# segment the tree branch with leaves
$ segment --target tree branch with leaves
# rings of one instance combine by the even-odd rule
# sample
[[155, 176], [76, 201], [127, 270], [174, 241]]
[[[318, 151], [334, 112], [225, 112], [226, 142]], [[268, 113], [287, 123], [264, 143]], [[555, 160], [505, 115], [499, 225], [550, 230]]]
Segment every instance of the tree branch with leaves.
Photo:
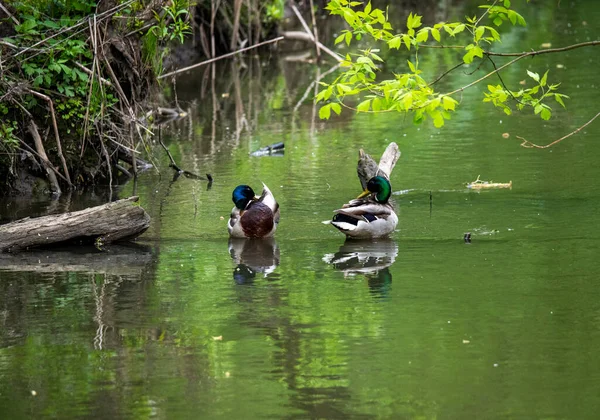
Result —
[[[329, 119], [332, 111], [339, 115], [343, 107], [357, 111], [374, 113], [389, 112], [412, 113], [414, 122], [418, 124], [430, 117], [435, 127], [442, 127], [460, 102], [455, 97], [468, 88], [480, 83], [494, 75], [498, 75], [500, 84], [488, 84], [483, 100], [511, 115], [516, 110], [530, 109], [546, 121], [551, 117], [553, 103], [565, 107], [564, 100], [569, 97], [559, 92], [560, 83], [549, 82], [549, 70], [542, 74], [527, 70], [527, 74], [535, 83], [533, 87], [511, 91], [500, 78], [501, 71], [526, 57], [600, 45], [600, 41], [591, 41], [560, 48], [514, 53], [498, 53], [491, 49], [502, 39], [496, 28], [505, 23], [524, 26], [526, 22], [522, 15], [512, 8], [511, 0], [496, 0], [490, 5], [481, 5], [482, 14], [469, 17], [460, 22], [440, 22], [430, 26], [423, 26], [422, 16], [411, 13], [407, 18], [405, 32], [395, 33], [385, 11], [357, 1], [330, 0], [326, 8], [331, 14], [343, 17], [351, 29], [343, 30], [335, 41], [336, 45], [344, 41], [349, 47], [354, 40], [360, 40], [367, 35], [377, 43], [385, 43], [389, 49], [405, 50], [410, 53], [405, 73], [394, 74], [391, 79], [377, 80], [377, 73], [384, 60], [377, 54], [380, 50], [372, 48], [346, 54], [341, 66], [345, 69], [332, 83], [321, 82], [322, 88], [316, 97], [317, 102], [323, 102], [319, 114], [322, 119]], [[433, 81], [424, 80], [419, 61], [419, 52], [424, 48], [451, 48], [463, 51], [462, 61]], [[457, 69], [484, 60], [491, 61], [495, 69], [460, 88], [447, 92], [437, 92], [433, 85]], [[513, 56], [512, 60], [498, 67], [491, 58], [498, 56]], [[446, 45], [446, 40], [459, 41], [465, 40], [462, 44]], [[349, 98], [357, 98], [355, 106], [349, 105]]]

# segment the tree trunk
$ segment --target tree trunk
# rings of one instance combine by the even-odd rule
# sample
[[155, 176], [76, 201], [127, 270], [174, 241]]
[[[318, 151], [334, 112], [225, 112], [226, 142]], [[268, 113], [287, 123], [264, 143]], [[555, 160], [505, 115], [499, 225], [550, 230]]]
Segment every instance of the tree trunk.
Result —
[[68, 242], [103, 244], [135, 238], [141, 234], [149, 227], [150, 218], [143, 208], [135, 204], [139, 197], [125, 199], [75, 212], [41, 217], [32, 219], [26, 218], [0, 226], [0, 252], [6, 251], [10, 252], [30, 248]]

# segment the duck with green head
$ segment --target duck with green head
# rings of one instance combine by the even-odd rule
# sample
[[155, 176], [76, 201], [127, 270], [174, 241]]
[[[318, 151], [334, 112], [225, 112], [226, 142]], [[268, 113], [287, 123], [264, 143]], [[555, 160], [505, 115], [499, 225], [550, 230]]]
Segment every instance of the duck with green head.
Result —
[[280, 218], [279, 206], [269, 188], [263, 182], [263, 190], [260, 197], [255, 196], [253, 189], [247, 185], [239, 185], [233, 190], [232, 199], [235, 205], [232, 210], [228, 224], [228, 230], [231, 237], [236, 238], [254, 238], [273, 237]]
[[368, 182], [366, 188], [357, 198], [352, 200], [341, 208], [334, 211], [335, 215], [330, 223], [348, 237], [361, 239], [368, 238], [378, 238], [387, 236], [394, 231], [398, 222], [398, 218], [393, 208], [389, 202], [392, 190], [391, 185], [388, 179], [382, 176], [374, 176]]

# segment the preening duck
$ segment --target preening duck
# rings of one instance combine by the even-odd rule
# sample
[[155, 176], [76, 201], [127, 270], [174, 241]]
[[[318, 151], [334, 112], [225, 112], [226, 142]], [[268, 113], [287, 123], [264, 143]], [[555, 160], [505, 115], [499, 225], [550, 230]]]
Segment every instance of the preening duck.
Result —
[[228, 230], [231, 237], [238, 238], [256, 238], [271, 237], [275, 232], [280, 217], [279, 206], [269, 188], [263, 182], [263, 190], [260, 197], [255, 196], [253, 189], [247, 185], [239, 185], [233, 190], [232, 199], [235, 205], [232, 210], [228, 225]]
[[341, 208], [334, 211], [335, 214], [331, 222], [332, 225], [351, 238], [378, 238], [387, 236], [394, 231], [398, 222], [398, 218], [393, 208], [388, 201], [391, 195], [392, 188], [388, 179], [382, 176], [376, 176], [369, 179], [365, 190], [357, 198], [352, 200]]

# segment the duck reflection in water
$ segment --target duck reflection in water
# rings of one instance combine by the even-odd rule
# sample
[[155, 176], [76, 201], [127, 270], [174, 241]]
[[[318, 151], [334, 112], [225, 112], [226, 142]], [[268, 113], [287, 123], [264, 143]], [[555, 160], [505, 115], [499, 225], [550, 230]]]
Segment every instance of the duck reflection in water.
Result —
[[279, 264], [280, 258], [280, 251], [274, 238], [265, 238], [261, 239], [255, 238], [229, 238], [229, 252], [232, 259], [236, 266], [233, 272], [234, 281], [238, 284], [251, 284], [258, 274], [265, 278], [271, 274]]
[[396, 242], [388, 238], [384, 239], [379, 239], [360, 241], [350, 239], [345, 242], [335, 254], [327, 254], [323, 257], [323, 261], [334, 266], [334, 268], [343, 272], [345, 277], [361, 275], [365, 275], [371, 293], [380, 297], [386, 296], [391, 288], [392, 276], [389, 268], [394, 262], [398, 254], [398, 246]]

